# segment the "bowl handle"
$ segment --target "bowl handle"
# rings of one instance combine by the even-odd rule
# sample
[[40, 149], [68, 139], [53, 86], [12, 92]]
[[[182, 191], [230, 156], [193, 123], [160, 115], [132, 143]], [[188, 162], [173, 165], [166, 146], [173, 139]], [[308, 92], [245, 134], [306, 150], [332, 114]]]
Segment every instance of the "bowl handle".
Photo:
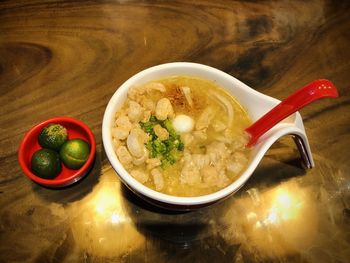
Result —
[[312, 154], [308, 139], [305, 131], [302, 119], [299, 113], [296, 113], [296, 118], [294, 123], [281, 123], [277, 125], [272, 129], [262, 136], [258, 143], [256, 144], [255, 149], [255, 155], [254, 159], [260, 160], [264, 155], [269, 148], [278, 140], [282, 137], [288, 135], [292, 136], [295, 143], [300, 154], [304, 168], [309, 169], [313, 168], [315, 165]]
[[299, 134], [292, 134], [293, 139], [299, 151], [303, 164], [305, 168], [310, 169], [314, 167], [314, 163], [312, 155], [308, 141], [306, 137]]

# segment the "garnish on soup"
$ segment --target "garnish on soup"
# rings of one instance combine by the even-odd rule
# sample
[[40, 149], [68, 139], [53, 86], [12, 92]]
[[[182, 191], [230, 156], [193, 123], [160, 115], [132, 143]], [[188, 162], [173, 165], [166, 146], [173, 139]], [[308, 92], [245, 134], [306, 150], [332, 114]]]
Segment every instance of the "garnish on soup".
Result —
[[244, 128], [250, 125], [250, 120], [247, 114], [237, 101], [222, 88], [212, 82], [197, 78], [184, 76], [174, 76], [130, 88], [125, 102], [122, 108], [117, 111], [112, 131], [115, 152], [126, 170], [137, 180], [143, 184], [159, 192], [179, 196], [197, 196], [212, 193], [225, 187], [231, 183], [243, 172], [247, 165], [250, 152], [245, 146], [247, 139], [244, 133]]
[[149, 121], [145, 123], [139, 122], [141, 127], [149, 136], [149, 140], [146, 144], [146, 148], [149, 152], [150, 158], [158, 158], [161, 163], [161, 167], [164, 168], [168, 165], [173, 165], [177, 160], [179, 155], [179, 151], [184, 151], [184, 145], [181, 140], [180, 135], [176, 133], [170, 120], [168, 119], [162, 121], [158, 120], [153, 114]]

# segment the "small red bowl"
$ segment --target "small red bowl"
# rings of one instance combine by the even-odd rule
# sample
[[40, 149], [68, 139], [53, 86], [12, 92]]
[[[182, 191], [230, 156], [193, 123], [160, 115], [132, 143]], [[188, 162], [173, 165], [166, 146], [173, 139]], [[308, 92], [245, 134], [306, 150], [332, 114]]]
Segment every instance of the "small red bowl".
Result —
[[[38, 124], [28, 131], [21, 142], [18, 152], [18, 159], [21, 167], [26, 176], [38, 184], [49, 187], [56, 188], [67, 186], [76, 182], [83, 178], [89, 171], [92, 167], [96, 151], [96, 144], [94, 135], [88, 126], [81, 121], [68, 117], [54, 117], [56, 118], [49, 119]], [[43, 128], [47, 125], [52, 123], [60, 124], [66, 128], [68, 132], [68, 139], [80, 138], [88, 142], [90, 146], [90, 154], [85, 164], [78, 170], [69, 169], [62, 164], [62, 171], [53, 179], [44, 179], [35, 175], [31, 170], [31, 158], [35, 151], [39, 150], [41, 147], [38, 142], [38, 136]]]

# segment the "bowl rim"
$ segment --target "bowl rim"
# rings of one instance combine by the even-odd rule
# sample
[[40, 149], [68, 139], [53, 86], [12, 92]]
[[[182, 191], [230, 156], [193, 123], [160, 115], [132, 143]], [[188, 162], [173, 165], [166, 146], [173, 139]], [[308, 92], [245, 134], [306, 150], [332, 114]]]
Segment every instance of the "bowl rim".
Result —
[[[50, 187], [62, 187], [76, 182], [80, 180], [87, 172], [93, 163], [96, 151], [96, 143], [94, 134], [91, 130], [86, 124], [79, 120], [75, 119], [71, 117], [63, 116], [58, 116], [43, 121], [35, 125], [30, 129], [26, 132], [20, 144], [18, 151], [18, 159], [21, 168], [25, 175], [33, 181], [39, 184]], [[51, 123], [60, 123], [62, 122], [67, 122], [72, 123], [82, 128], [87, 134], [90, 142], [90, 153], [88, 158], [84, 165], [70, 176], [65, 178], [59, 179], [46, 179], [39, 177], [33, 173], [30, 169], [26, 164], [24, 155], [24, 151], [27, 143], [35, 131], [42, 128]]]
[[228, 79], [241, 87], [246, 88], [248, 93], [253, 93], [260, 96], [262, 95], [274, 101], [275, 99], [264, 95], [252, 89], [242, 82], [230, 75], [220, 70], [203, 64], [188, 62], [173, 62], [158, 65], [145, 69], [132, 76], [119, 86], [112, 96], [107, 105], [104, 115], [102, 125], [102, 135], [103, 145], [108, 159], [122, 181], [133, 191], [154, 200], [164, 203], [183, 206], [202, 205], [208, 203], [213, 203], [225, 198], [239, 190], [249, 178], [257, 166], [260, 161], [254, 160], [238, 178], [226, 187], [213, 193], [199, 196], [189, 197], [174, 196], [158, 192], [146, 186], [139, 182], [130, 175], [119, 161], [114, 151], [110, 128], [111, 121], [114, 117], [116, 112], [114, 103], [133, 85], [142, 82], [146, 82], [147, 77], [146, 76], [158, 71], [180, 69], [194, 69], [209, 72], [216, 75], [221, 78]]

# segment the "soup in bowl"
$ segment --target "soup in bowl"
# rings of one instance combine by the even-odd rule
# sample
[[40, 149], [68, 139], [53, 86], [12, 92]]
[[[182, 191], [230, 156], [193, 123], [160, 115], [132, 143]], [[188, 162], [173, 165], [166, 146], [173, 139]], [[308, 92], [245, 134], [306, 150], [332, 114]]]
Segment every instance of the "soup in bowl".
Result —
[[[268, 140], [274, 133], [282, 135], [281, 130], [273, 129], [262, 138], [266, 142], [250, 149], [245, 146], [249, 138], [244, 131], [250, 124], [279, 102], [278, 101], [254, 91], [233, 77], [219, 70], [200, 64], [182, 62], [165, 64], [153, 67], [136, 74], [119, 87], [109, 102], [104, 115], [102, 131], [104, 148], [111, 164], [125, 185], [142, 198], [156, 205], [167, 208], [181, 210], [193, 209], [211, 204], [223, 199], [234, 193], [247, 181], [265, 152], [277, 137]], [[294, 124], [299, 116], [292, 116], [284, 122]], [[257, 102], [260, 107], [249, 107]], [[260, 96], [265, 96], [262, 101]]]

